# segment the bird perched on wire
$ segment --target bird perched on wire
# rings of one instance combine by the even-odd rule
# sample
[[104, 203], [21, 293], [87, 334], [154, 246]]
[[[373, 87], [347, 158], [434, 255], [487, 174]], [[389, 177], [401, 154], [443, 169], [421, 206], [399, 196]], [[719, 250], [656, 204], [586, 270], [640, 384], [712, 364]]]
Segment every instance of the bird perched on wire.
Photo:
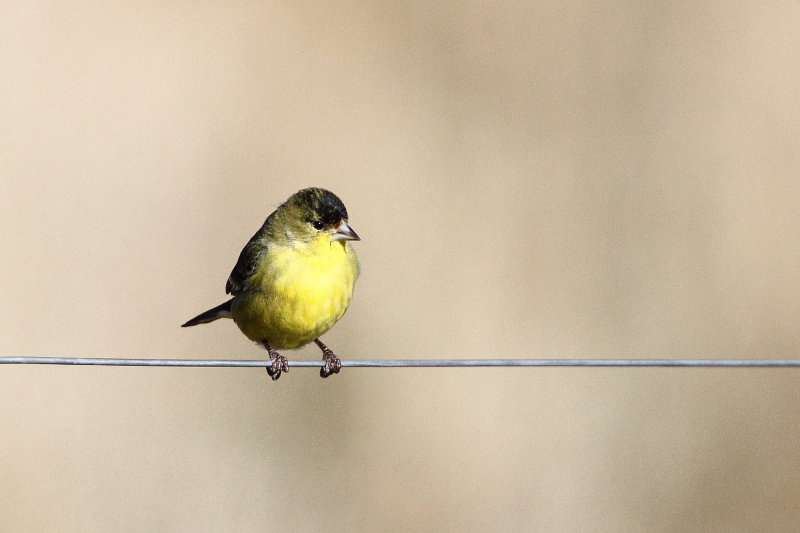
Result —
[[348, 223], [348, 214], [342, 201], [330, 191], [319, 188], [306, 188], [294, 194], [274, 211], [244, 247], [227, 281], [226, 290], [233, 298], [187, 321], [182, 327], [206, 323], [222, 318], [232, 318], [242, 332], [249, 338], [267, 349], [271, 363], [267, 370], [274, 381], [289, 370], [287, 360], [275, 350], [297, 348], [314, 341], [322, 351], [323, 365], [319, 373], [323, 378], [339, 372], [341, 365], [339, 358], [318, 339], [343, 316], [349, 306], [359, 269], [357, 258], [349, 242], [361, 240]]

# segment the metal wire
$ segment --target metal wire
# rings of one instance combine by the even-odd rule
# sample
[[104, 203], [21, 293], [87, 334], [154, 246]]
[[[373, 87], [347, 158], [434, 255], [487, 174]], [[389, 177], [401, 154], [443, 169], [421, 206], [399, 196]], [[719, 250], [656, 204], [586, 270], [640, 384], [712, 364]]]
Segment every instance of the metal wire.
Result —
[[[373, 359], [371, 360], [341, 360], [342, 367], [500, 367], [712, 367], [735, 368], [765, 368], [800, 367], [800, 359]], [[271, 366], [270, 360], [177, 359], [84, 358], [80, 357], [37, 357], [20, 356], [16, 357], [0, 357], [0, 364], [32, 364], [120, 366], [185, 367], [259, 367], [263, 368]], [[319, 367], [324, 363], [320, 360], [288, 360], [289, 367]]]

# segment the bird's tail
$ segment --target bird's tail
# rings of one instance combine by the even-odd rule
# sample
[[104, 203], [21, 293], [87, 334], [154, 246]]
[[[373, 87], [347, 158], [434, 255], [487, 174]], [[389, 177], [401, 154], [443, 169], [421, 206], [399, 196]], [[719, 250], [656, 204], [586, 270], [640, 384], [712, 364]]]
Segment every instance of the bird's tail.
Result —
[[231, 318], [231, 306], [233, 299], [228, 301], [202, 313], [186, 322], [180, 327], [187, 327], [210, 322], [222, 318]]

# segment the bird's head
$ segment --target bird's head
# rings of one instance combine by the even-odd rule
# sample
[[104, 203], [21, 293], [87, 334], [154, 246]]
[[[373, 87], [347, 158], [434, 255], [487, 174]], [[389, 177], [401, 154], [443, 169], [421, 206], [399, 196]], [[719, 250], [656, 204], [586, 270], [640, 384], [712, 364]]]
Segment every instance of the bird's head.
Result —
[[327, 190], [313, 187], [304, 189], [294, 194], [275, 211], [274, 238], [287, 243], [292, 243], [298, 241], [306, 243], [322, 240], [330, 243], [340, 241], [344, 244], [347, 240], [361, 240], [355, 232], [349, 225], [347, 211], [341, 200], [334, 194]]

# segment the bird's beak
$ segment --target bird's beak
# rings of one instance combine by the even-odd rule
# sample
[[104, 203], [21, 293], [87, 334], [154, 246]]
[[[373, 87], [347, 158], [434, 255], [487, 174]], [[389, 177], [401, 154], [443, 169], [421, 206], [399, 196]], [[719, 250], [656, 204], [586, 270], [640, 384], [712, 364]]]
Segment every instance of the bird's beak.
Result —
[[331, 238], [332, 241], [343, 241], [350, 240], [359, 241], [360, 238], [355, 232], [347, 223], [345, 220], [342, 220], [338, 227], [336, 229], [336, 233], [333, 234]]

